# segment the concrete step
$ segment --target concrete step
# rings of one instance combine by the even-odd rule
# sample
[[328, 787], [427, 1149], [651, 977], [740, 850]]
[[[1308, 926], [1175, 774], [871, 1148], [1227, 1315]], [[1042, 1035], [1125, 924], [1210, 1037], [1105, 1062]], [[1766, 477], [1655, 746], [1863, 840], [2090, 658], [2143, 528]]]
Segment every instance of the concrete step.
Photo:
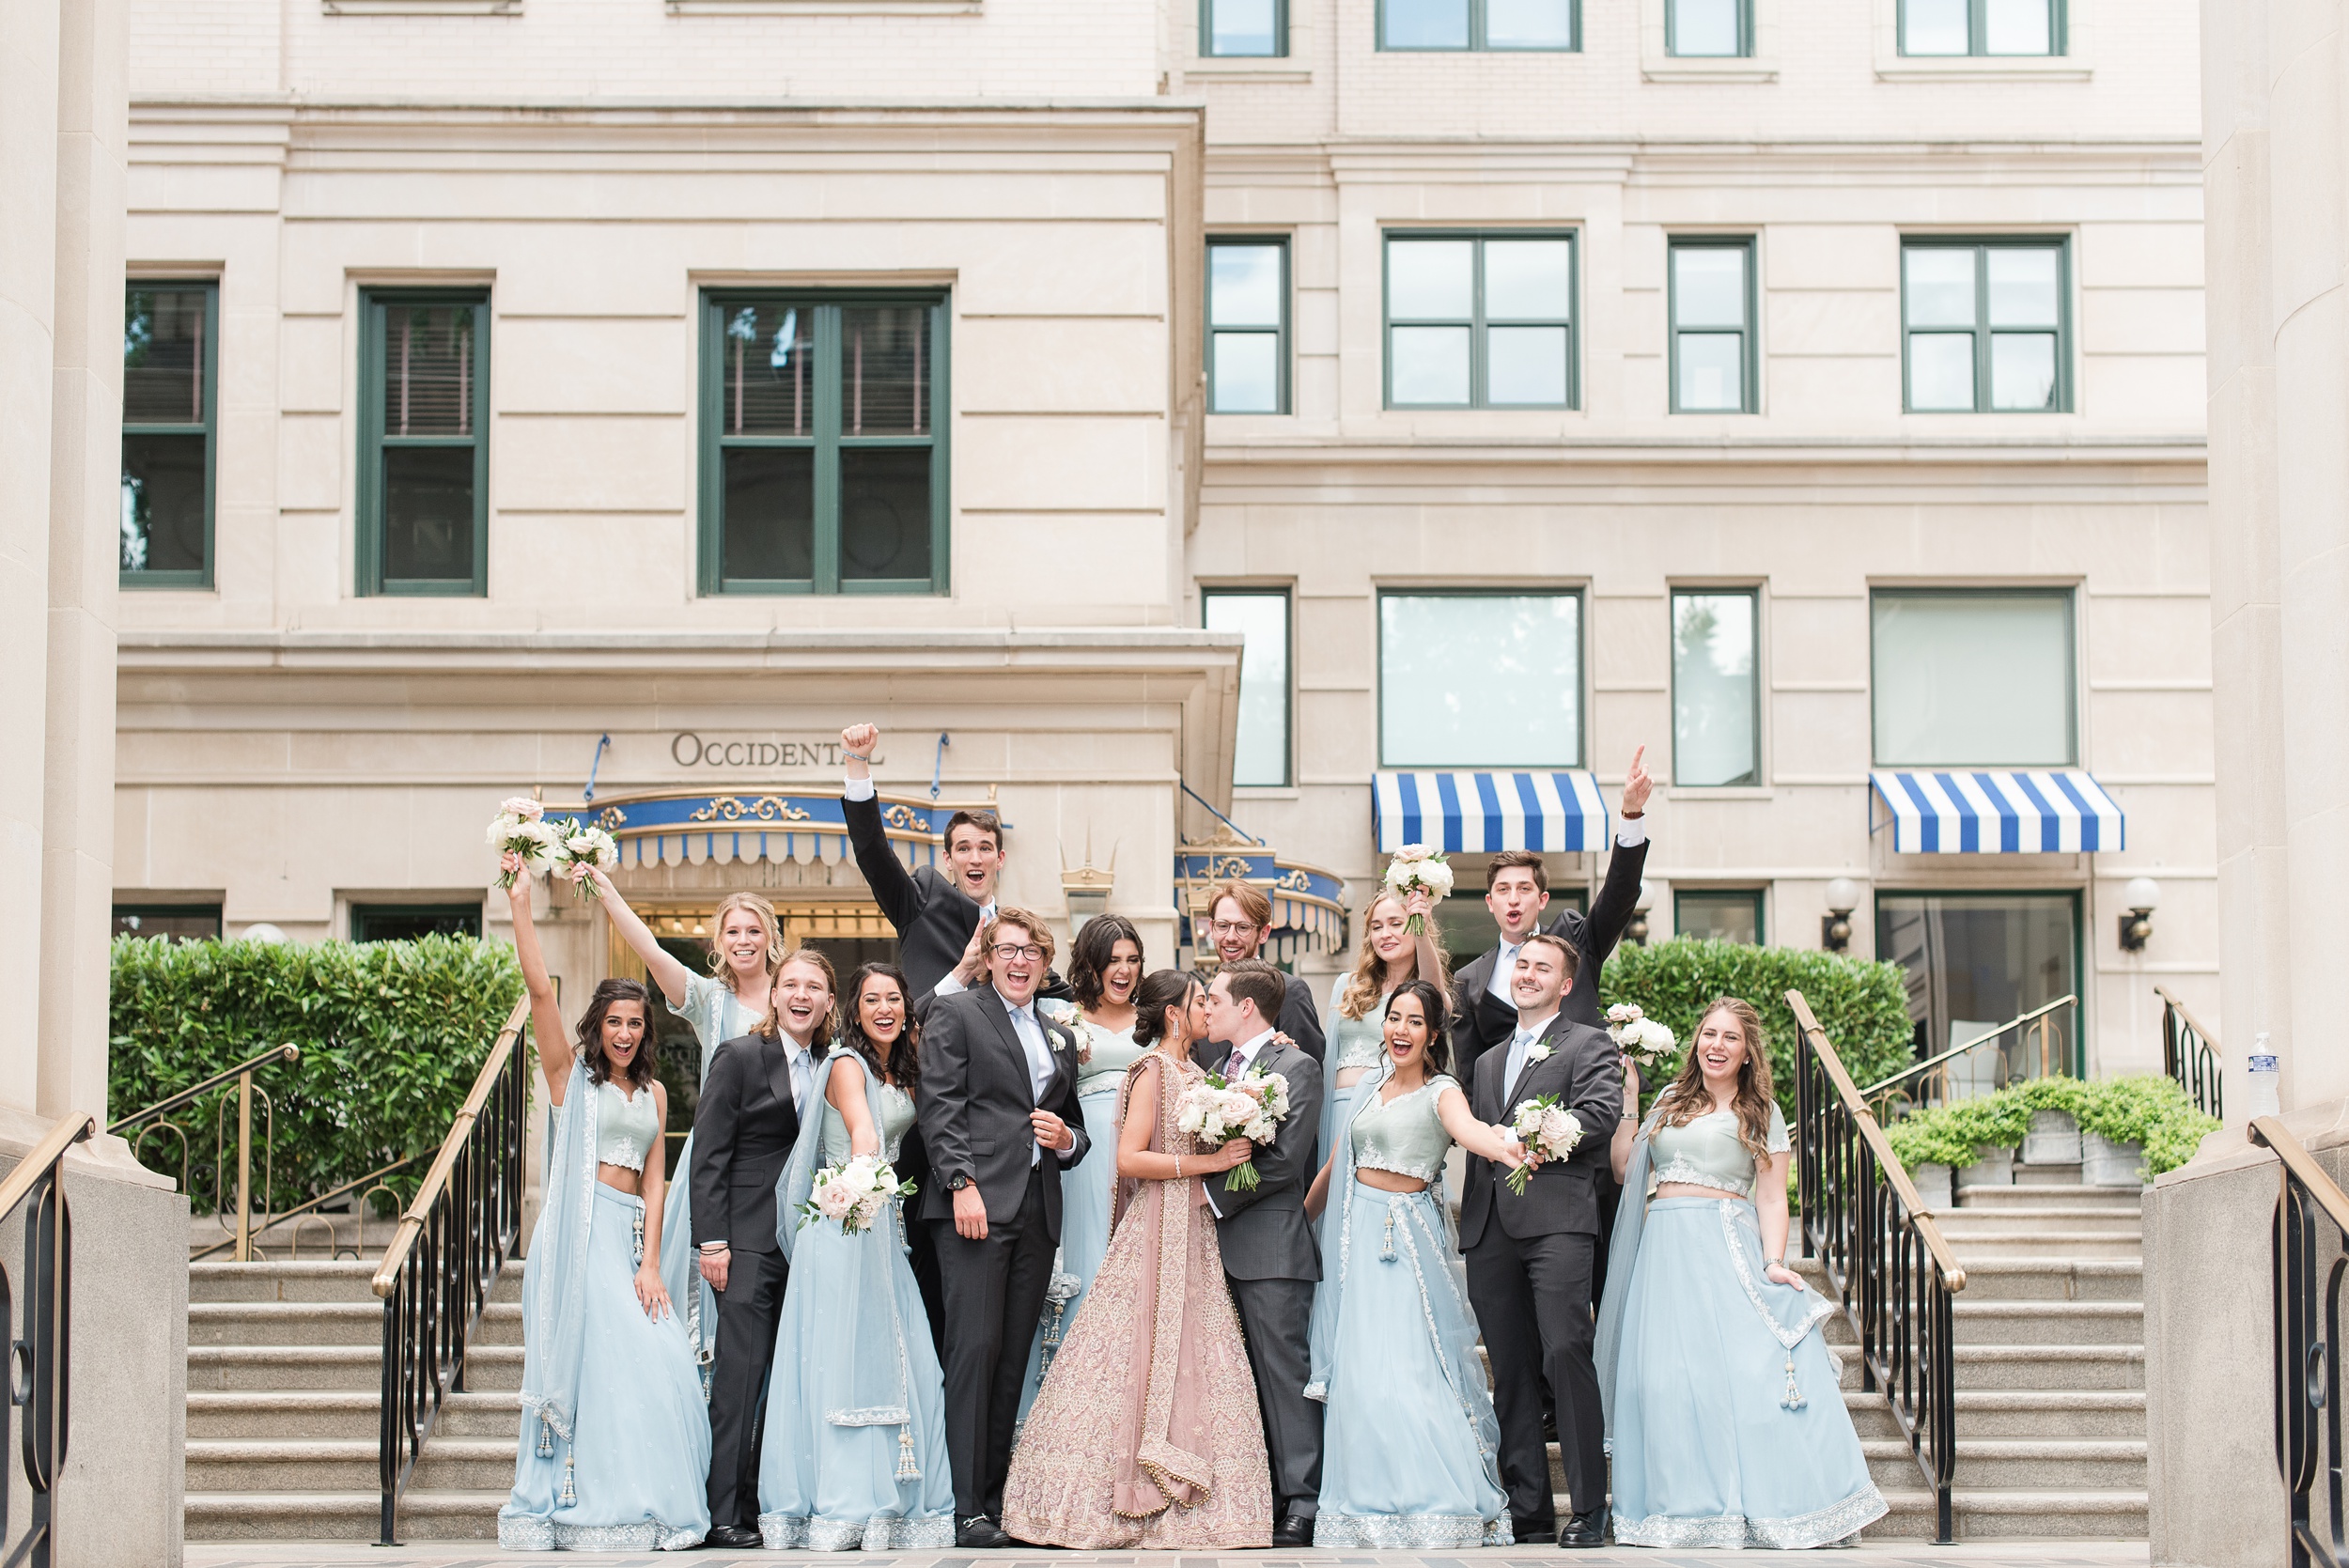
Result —
[[274, 1389], [234, 1391], [191, 1390], [187, 1404], [187, 1436], [192, 1439], [375, 1441], [380, 1429], [381, 1395], [378, 1389]]
[[435, 1425], [429, 1444], [438, 1442], [441, 1437], [501, 1439], [510, 1447], [517, 1441], [521, 1423], [521, 1408], [517, 1390], [474, 1391], [448, 1395]]
[[[2137, 1390], [1967, 1390], [1957, 1394], [1956, 1410], [1961, 1440], [2077, 1441], [2135, 1441], [2145, 1437], [2145, 1395]], [[1846, 1408], [1862, 1441], [1903, 1441], [1902, 1434], [1890, 1408], [1878, 1393], [1860, 1393], [1855, 1386], [1842, 1391]]]
[[192, 1304], [278, 1302], [375, 1302], [370, 1287], [374, 1263], [309, 1261], [243, 1264], [205, 1262], [189, 1265], [189, 1298]]
[[1967, 1283], [1959, 1300], [2081, 1300], [2142, 1302], [2143, 1279], [2142, 1259], [2083, 1259], [2041, 1258], [1966, 1263]]
[[2117, 1301], [1973, 1300], [1970, 1290], [1956, 1296], [1952, 1304], [1952, 1327], [1958, 1344], [2141, 1344], [2144, 1339], [2142, 1303]]
[[465, 1385], [471, 1391], [510, 1393], [520, 1390], [524, 1350], [520, 1343], [509, 1345], [476, 1343], [469, 1349], [466, 1358]]
[[2141, 1344], [1960, 1344], [1954, 1349], [1953, 1371], [1960, 1399], [1970, 1391], [2143, 1390], [2145, 1353]]
[[[188, 1346], [188, 1384], [191, 1390], [263, 1391], [282, 1389], [380, 1390], [381, 1377], [380, 1342], [362, 1344]], [[519, 1355], [517, 1351], [515, 1388], [519, 1387]]]
[[522, 1310], [519, 1299], [502, 1300], [493, 1295], [474, 1327], [468, 1346], [519, 1346], [522, 1344], [524, 1326]]
[[[367, 1490], [376, 1486], [380, 1478], [378, 1443], [372, 1436], [365, 1440], [191, 1439], [187, 1445], [186, 1485], [190, 1494], [326, 1492]], [[498, 1437], [453, 1437], [436, 1432], [427, 1444], [412, 1485], [433, 1491], [505, 1491], [513, 1483], [517, 1436]]]
[[1978, 1263], [2032, 1260], [2076, 1261], [2083, 1259], [2140, 1260], [2142, 1255], [2142, 1230], [2137, 1227], [2106, 1229], [2038, 1229], [2018, 1223], [2012, 1217], [2002, 1217], [1998, 1224], [1957, 1234], [1944, 1233], [1961, 1265], [1970, 1270]]
[[[380, 1531], [381, 1496], [373, 1483], [363, 1490], [273, 1493], [187, 1493], [185, 1510], [186, 1538], [193, 1541], [252, 1540], [374, 1540]], [[509, 1485], [493, 1492], [443, 1493], [412, 1488], [400, 1501], [397, 1533], [402, 1541], [495, 1539], [497, 1512], [511, 1489]]]
[[384, 1316], [382, 1305], [371, 1299], [365, 1302], [319, 1301], [194, 1303], [189, 1307], [188, 1346], [301, 1346], [381, 1344]]
[[2098, 1209], [2134, 1214], [2141, 1212], [2144, 1188], [2094, 1188], [2042, 1182], [2019, 1183], [2010, 1186], [1979, 1186], [1955, 1189], [1954, 1194], [1962, 1209], [2035, 1211], [2048, 1207]]
[[2111, 1234], [2124, 1234], [2141, 1229], [2141, 1212], [2136, 1209], [2108, 1208], [2084, 1205], [2050, 1205], [2042, 1207], [1970, 1206], [1933, 1210], [1937, 1227], [1950, 1238], [1981, 1231], [2015, 1230], [2046, 1230]]
[[[2142, 1490], [2087, 1491], [1952, 1489], [1955, 1535], [1962, 1541], [2001, 1539], [2066, 1538], [2145, 1539], [2147, 1528], [2148, 1495]], [[1884, 1493], [1891, 1513], [1864, 1534], [1865, 1539], [1932, 1538], [1937, 1521], [1935, 1498], [1928, 1490], [1906, 1488]]]
[[[1953, 1484], [1966, 1490], [2054, 1490], [2083, 1491], [2143, 1489], [2146, 1477], [2146, 1445], [2143, 1441], [2111, 1440], [2090, 1442], [2008, 1440], [1969, 1440], [1960, 1437]], [[1906, 1441], [1868, 1440], [1861, 1444], [1879, 1488], [1914, 1484], [1921, 1473]]]

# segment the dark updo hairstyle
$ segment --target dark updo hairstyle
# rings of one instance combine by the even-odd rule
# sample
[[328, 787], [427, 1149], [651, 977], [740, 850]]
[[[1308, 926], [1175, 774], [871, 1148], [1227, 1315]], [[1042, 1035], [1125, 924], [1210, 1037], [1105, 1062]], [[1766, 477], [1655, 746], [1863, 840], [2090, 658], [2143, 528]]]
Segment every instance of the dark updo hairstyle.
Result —
[[1105, 998], [1103, 976], [1119, 940], [1132, 941], [1139, 955], [1144, 947], [1134, 924], [1124, 916], [1104, 913], [1094, 917], [1079, 931], [1072, 943], [1068, 982], [1078, 1005], [1088, 1012], [1099, 1006]]
[[1169, 968], [1146, 975], [1137, 987], [1134, 999], [1137, 1013], [1132, 1035], [1136, 1046], [1145, 1050], [1158, 1047], [1166, 1036], [1165, 1015], [1169, 1008], [1187, 1005], [1190, 993], [1202, 984], [1195, 973]]
[[[910, 986], [903, 971], [894, 963], [866, 962], [854, 971], [839, 1005], [842, 1025], [839, 1041], [858, 1053], [878, 1078], [904, 1088], [917, 1082], [920, 1024], [912, 1007]], [[891, 1047], [885, 1066], [878, 1046], [865, 1032], [861, 1008], [861, 995], [866, 980], [879, 977], [895, 984], [900, 993], [902, 1008], [902, 1031]]]
[[1388, 999], [1387, 1011], [1391, 1015], [1395, 1002], [1408, 996], [1418, 1000], [1428, 1027], [1428, 1038], [1424, 1049], [1423, 1065], [1428, 1079], [1449, 1072], [1451, 1065], [1448, 1023], [1449, 1009], [1440, 988], [1424, 980], [1415, 978], [1397, 986]]
[[633, 1001], [644, 1010], [645, 1037], [628, 1064], [627, 1080], [632, 1089], [640, 1089], [654, 1080], [658, 1035], [650, 992], [644, 983], [630, 978], [607, 978], [598, 985], [576, 1028], [576, 1042], [591, 1084], [602, 1084], [611, 1076], [602, 1045], [603, 1020], [614, 1003]]

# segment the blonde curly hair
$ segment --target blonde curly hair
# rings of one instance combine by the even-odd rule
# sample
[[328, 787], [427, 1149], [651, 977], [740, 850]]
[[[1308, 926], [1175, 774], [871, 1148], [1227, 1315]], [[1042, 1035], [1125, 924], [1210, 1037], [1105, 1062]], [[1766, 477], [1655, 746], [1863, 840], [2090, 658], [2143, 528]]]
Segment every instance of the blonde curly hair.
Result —
[[[1362, 935], [1355, 964], [1340, 1000], [1338, 1012], [1348, 1020], [1361, 1020], [1369, 1015], [1386, 990], [1383, 982], [1385, 965], [1372, 942], [1368, 927], [1382, 903], [1392, 904], [1399, 911], [1404, 907], [1401, 898], [1391, 890], [1382, 890], [1362, 911]], [[1412, 973], [1405, 978], [1427, 979], [1447, 996], [1450, 992], [1449, 957], [1441, 939], [1440, 929], [1431, 915], [1426, 935], [1438, 956], [1439, 973], [1430, 977], [1417, 974], [1417, 953], [1411, 954]]]

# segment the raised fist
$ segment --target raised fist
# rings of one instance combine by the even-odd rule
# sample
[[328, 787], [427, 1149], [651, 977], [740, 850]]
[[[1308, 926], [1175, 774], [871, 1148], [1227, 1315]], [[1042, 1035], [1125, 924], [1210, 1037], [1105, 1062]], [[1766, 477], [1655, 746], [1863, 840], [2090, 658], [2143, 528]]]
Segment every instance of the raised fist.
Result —
[[849, 725], [841, 732], [842, 746], [846, 752], [868, 759], [872, 756], [878, 742], [879, 731], [871, 722]]

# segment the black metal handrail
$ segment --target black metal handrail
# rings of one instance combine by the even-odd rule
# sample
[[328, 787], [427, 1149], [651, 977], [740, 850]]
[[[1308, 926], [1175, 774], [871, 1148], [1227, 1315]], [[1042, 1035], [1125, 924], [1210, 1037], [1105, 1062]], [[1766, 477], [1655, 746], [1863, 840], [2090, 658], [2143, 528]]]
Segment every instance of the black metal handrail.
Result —
[[2164, 1073], [2179, 1084], [2202, 1111], [2223, 1121], [2223, 1094], [2217, 1040], [2182, 1002], [2159, 984], [2153, 987], [2164, 1005], [2162, 1025]]
[[1797, 1055], [1797, 1170], [1803, 1252], [1821, 1261], [1859, 1343], [1862, 1391], [1881, 1391], [1936, 1499], [1938, 1543], [1953, 1541], [1952, 1484], [1956, 1456], [1952, 1296], [1964, 1288], [1966, 1276], [1800, 991], [1785, 996], [1801, 1030]]
[[[18, 1411], [20, 1462], [31, 1490], [24, 1534], [8, 1546], [0, 1568], [49, 1568], [56, 1555], [55, 1481], [66, 1460], [70, 1424], [70, 1223], [60, 1167], [70, 1147], [97, 1134], [96, 1117], [77, 1113], [57, 1121], [0, 1183], [0, 1222], [25, 1206], [23, 1282], [27, 1302], [22, 1337], [14, 1315], [17, 1281], [0, 1265], [0, 1343], [6, 1343], [8, 1405]], [[0, 1539], [12, 1516], [8, 1466], [0, 1461]]]
[[[2248, 1129], [2250, 1141], [2270, 1148], [2279, 1159], [2279, 1192], [2275, 1214], [2271, 1258], [2274, 1325], [2274, 1389], [2277, 1458], [2289, 1498], [2288, 1568], [2338, 1568], [2349, 1556], [2345, 1549], [2341, 1402], [2341, 1298], [2349, 1260], [2340, 1256], [2349, 1238], [2349, 1198], [2277, 1116], [2254, 1117]], [[2326, 1472], [2327, 1516], [2321, 1531], [2312, 1519], [2312, 1498], [2321, 1468]], [[2332, 1230], [2320, 1250], [2317, 1227], [2320, 1215]]]
[[524, 1153], [528, 1075], [533, 1053], [519, 1043], [530, 1009], [526, 997], [511, 1012], [372, 1279], [372, 1289], [384, 1303], [379, 1455], [381, 1545], [397, 1545], [397, 1508], [446, 1397], [464, 1389], [466, 1351], [499, 1274], [519, 1242], [525, 1185]]

